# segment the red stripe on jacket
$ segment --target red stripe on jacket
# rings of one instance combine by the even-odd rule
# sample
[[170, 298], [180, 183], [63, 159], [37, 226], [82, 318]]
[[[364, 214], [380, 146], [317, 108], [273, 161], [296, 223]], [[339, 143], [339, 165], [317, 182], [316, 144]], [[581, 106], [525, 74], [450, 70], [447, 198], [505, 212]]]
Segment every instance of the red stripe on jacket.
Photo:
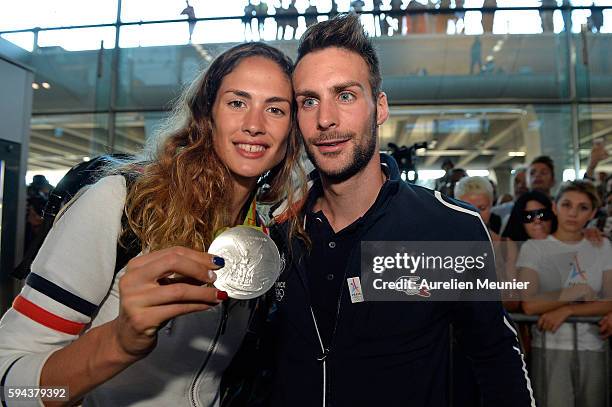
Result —
[[31, 302], [20, 295], [16, 297], [13, 303], [13, 308], [17, 311], [36, 322], [51, 329], [72, 335], [78, 335], [85, 326], [85, 324], [72, 321], [65, 319], [50, 312]]

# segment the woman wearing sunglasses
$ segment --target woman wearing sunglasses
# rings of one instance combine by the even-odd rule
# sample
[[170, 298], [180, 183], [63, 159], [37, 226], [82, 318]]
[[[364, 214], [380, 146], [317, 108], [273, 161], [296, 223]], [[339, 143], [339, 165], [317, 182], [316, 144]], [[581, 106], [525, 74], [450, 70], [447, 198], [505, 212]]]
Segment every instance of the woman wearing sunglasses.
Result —
[[[528, 289], [523, 292], [523, 309], [526, 314], [540, 316], [533, 334], [533, 362], [531, 371], [538, 405], [559, 407], [579, 405], [586, 407], [605, 406], [605, 392], [606, 380], [603, 342], [598, 335], [598, 328], [595, 324], [579, 323], [575, 324], [563, 323], [569, 316], [595, 316], [604, 315], [612, 309], [612, 247], [607, 239], [598, 246], [584, 237], [584, 227], [593, 216], [599, 205], [599, 198], [592, 184], [581, 181], [572, 181], [562, 185], [552, 206], [557, 219], [558, 225], [555, 231], [544, 239], [527, 241], [521, 248], [517, 263], [520, 279], [529, 283]], [[543, 219], [548, 216], [527, 210], [523, 212], [524, 221], [535, 219], [530, 230], [541, 236], [545, 231], [535, 229], [538, 215]], [[574, 343], [577, 343], [577, 353], [574, 353]]]
[[[518, 277], [516, 263], [521, 246], [526, 241], [532, 239], [539, 240], [547, 238], [549, 234], [556, 230], [557, 222], [552, 209], [552, 202], [548, 196], [541, 192], [533, 190], [524, 193], [515, 202], [506, 227], [502, 236], [503, 241], [505, 274], [507, 279], [511, 280]], [[519, 308], [518, 293], [510, 297], [515, 298], [514, 305], [509, 308], [513, 311]]]

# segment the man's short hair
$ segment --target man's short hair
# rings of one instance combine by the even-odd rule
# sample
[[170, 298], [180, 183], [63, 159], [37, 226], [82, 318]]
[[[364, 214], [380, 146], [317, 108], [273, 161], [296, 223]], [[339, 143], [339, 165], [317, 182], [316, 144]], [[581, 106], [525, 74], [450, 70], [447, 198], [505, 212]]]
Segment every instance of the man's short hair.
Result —
[[361, 56], [366, 63], [369, 69], [369, 82], [371, 87], [373, 98], [376, 100], [381, 89], [381, 85], [382, 81], [379, 64], [379, 60], [371, 40], [365, 31], [356, 14], [351, 13], [349, 14], [342, 14], [330, 19], [316, 24], [308, 28], [302, 37], [299, 44], [296, 65], [309, 53], [331, 47], [335, 47], [351, 51]]
[[529, 165], [530, 167], [534, 164], [539, 163], [546, 165], [550, 170], [553, 177], [554, 178], [555, 177], [554, 166], [554, 161], [550, 158], [551, 157], [546, 155], [542, 155], [533, 159]]
[[464, 196], [470, 194], [480, 194], [488, 196], [492, 204], [493, 203], [494, 193], [493, 187], [488, 179], [484, 177], [473, 176], [471, 177], [465, 177], [460, 180], [455, 186], [454, 194], [456, 198], [460, 199]]

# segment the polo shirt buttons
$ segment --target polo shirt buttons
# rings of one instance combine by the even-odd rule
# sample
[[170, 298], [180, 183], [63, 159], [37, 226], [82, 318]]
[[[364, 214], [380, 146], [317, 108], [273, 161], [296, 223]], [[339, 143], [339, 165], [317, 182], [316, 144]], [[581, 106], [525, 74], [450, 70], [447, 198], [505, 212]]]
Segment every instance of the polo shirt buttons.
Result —
[[334, 249], [336, 247], [336, 243], [332, 241], [330, 242], [329, 242], [328, 246], [332, 249]]
[[332, 281], [334, 278], [334, 276], [331, 272], [330, 274], [326, 274], [328, 275], [326, 276], [328, 281]]

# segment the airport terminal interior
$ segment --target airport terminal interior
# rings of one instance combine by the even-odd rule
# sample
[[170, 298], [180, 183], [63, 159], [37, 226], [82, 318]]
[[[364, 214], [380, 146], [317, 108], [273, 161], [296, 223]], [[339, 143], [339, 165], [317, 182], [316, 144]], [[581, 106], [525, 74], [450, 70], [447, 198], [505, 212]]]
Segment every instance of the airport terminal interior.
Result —
[[[299, 39], [309, 26], [340, 13], [358, 13], [379, 54], [383, 80], [382, 88], [389, 98], [390, 117], [379, 129], [379, 148], [400, 158], [403, 179], [432, 189], [439, 187], [439, 179], [449, 183], [450, 172], [463, 169], [468, 176], [483, 176], [494, 182], [496, 199], [509, 194], [512, 201], [514, 174], [538, 156], [547, 155], [554, 161], [557, 182], [584, 178], [595, 145], [607, 150], [591, 175], [596, 186], [604, 189], [612, 173], [612, 0], [224, 0], [167, 0], [163, 1], [125, 0], [75, 1], [9, 0], [0, 5], [0, 179], [1, 234], [0, 312], [6, 311], [21, 285], [10, 273], [25, 251], [27, 187], [44, 176], [49, 185], [56, 185], [70, 167], [105, 153], [136, 153], [161, 129], [179, 93], [218, 55], [238, 43], [262, 40], [295, 58]], [[610, 344], [606, 342], [608, 370]]]

